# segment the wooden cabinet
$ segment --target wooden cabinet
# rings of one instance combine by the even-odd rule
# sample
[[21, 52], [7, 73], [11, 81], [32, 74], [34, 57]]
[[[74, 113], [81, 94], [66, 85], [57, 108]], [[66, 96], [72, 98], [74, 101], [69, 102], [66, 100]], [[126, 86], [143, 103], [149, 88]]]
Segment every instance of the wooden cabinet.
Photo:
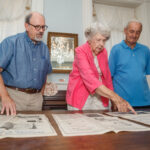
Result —
[[43, 96], [44, 101], [43, 102], [43, 110], [52, 110], [56, 109], [56, 110], [60, 109], [63, 110], [67, 110], [66, 97], [66, 91], [58, 91], [58, 93], [56, 95], [52, 96]]

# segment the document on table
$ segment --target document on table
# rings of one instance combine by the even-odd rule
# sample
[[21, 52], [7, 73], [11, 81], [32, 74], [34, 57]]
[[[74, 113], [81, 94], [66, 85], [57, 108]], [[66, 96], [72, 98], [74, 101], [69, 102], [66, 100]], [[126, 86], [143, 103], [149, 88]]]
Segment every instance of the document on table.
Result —
[[52, 115], [56, 122], [63, 136], [72, 136], [89, 135], [102, 134], [110, 131], [108, 130], [110, 129], [108, 129], [104, 127], [89, 121], [87, 117], [81, 114], [77, 113], [73, 114], [52, 114]]
[[111, 117], [97, 113], [88, 113], [82, 114], [77, 113], [73, 114], [53, 114], [53, 116], [63, 136], [74, 136], [87, 135], [102, 134], [108, 132], [113, 131], [117, 133], [120, 131], [146, 131], [150, 130], [150, 128], [130, 122], [131, 121], [122, 120], [116, 117]]
[[99, 114], [100, 115], [96, 114], [95, 113], [95, 117], [94, 114], [88, 113], [83, 114], [90, 118], [92, 119], [90, 120], [105, 127], [111, 131], [115, 131], [113, 132], [117, 133], [121, 131], [150, 131], [150, 128], [149, 127], [145, 127], [145, 126], [130, 122], [130, 121], [120, 119], [117, 117], [112, 117]]
[[[108, 112], [104, 113], [112, 116], [120, 117], [129, 116], [137, 116], [135, 115], [130, 111], [131, 112]], [[138, 116], [141, 115], [150, 115], [150, 111], [136, 111]]]
[[16, 116], [12, 116], [0, 115], [0, 138], [11, 137], [32, 137], [49, 136], [53, 136], [57, 135], [57, 134], [46, 116], [42, 114], [17, 114]]
[[112, 116], [114, 116], [120, 117], [128, 119], [142, 123], [149, 125], [150, 125], [150, 111], [137, 111], [137, 115], [135, 115], [132, 113], [131, 112], [127, 113], [113, 112], [112, 112], [105, 113]]

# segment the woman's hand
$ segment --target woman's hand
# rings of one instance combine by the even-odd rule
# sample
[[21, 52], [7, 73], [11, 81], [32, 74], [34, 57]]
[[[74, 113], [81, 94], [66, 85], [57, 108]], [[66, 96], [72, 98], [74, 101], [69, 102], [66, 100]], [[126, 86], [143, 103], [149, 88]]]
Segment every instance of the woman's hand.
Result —
[[117, 94], [113, 91], [107, 88], [106, 86], [102, 85], [98, 87], [95, 91], [98, 95], [103, 96], [109, 99], [116, 105], [115, 110], [117, 106], [117, 110], [120, 112], [127, 112], [131, 111], [135, 114], [137, 114], [130, 104], [125, 100], [122, 98]]
[[119, 112], [127, 112], [131, 111], [135, 114], [137, 114], [131, 105], [125, 100], [115, 93], [113, 93], [113, 95], [111, 99], [116, 106]]
[[111, 108], [112, 112], [118, 111], [117, 107], [114, 102], [111, 101]]

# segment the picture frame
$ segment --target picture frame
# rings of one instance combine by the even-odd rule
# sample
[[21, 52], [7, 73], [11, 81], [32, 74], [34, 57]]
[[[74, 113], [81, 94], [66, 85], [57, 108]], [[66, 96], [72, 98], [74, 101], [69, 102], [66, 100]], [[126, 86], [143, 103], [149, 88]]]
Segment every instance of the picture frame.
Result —
[[72, 64], [74, 60], [75, 50], [75, 49], [78, 45], [78, 34], [68, 33], [52, 32], [48, 32], [47, 43], [49, 50], [50, 54], [50, 58], [52, 66], [52, 72], [57, 73], [70, 73], [72, 69]]

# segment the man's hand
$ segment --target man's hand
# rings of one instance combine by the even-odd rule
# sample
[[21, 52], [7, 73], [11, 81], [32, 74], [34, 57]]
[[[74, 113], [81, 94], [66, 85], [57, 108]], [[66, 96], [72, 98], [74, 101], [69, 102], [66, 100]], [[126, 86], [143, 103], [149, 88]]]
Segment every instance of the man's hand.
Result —
[[14, 102], [9, 96], [4, 96], [6, 97], [1, 97], [2, 105], [1, 114], [5, 114], [3, 113], [6, 112], [6, 115], [16, 115], [16, 106]]

